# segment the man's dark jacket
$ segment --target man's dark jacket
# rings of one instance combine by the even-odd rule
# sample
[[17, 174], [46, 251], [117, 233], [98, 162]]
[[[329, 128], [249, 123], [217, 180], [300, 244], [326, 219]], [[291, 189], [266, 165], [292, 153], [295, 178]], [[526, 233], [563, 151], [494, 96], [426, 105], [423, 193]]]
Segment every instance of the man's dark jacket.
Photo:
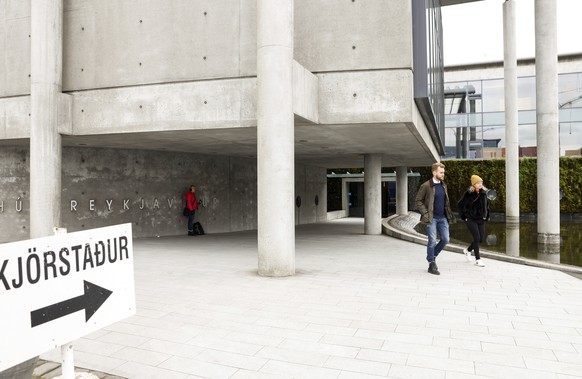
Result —
[[[435, 184], [432, 177], [420, 186], [416, 196], [416, 204], [417, 210], [421, 213], [421, 217], [420, 221], [423, 223], [428, 224], [432, 223], [434, 210]], [[455, 218], [450, 206], [450, 202], [447, 187], [445, 182], [441, 181], [445, 194], [445, 212], [448, 222], [451, 223], [455, 222]]]

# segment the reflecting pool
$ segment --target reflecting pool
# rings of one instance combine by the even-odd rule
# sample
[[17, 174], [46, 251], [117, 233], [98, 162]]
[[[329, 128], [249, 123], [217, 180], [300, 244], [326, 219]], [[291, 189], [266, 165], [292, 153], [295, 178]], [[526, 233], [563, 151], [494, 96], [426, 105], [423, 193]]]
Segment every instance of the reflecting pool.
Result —
[[[481, 246], [484, 249], [502, 253], [513, 256], [517, 256], [555, 263], [572, 265], [582, 267], [582, 223], [576, 222], [562, 222], [560, 230], [561, 236], [560, 246], [544, 245], [537, 243], [537, 223], [522, 222], [517, 226], [500, 222], [486, 222], [485, 227], [486, 238]], [[472, 238], [464, 222], [458, 222], [450, 226], [451, 241], [462, 245], [469, 244]]]

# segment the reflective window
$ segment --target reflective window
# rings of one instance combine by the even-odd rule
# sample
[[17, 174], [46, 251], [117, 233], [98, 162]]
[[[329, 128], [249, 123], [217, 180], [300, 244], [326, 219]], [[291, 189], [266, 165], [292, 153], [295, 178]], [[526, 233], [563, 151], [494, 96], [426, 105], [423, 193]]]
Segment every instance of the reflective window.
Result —
[[437, 127], [442, 138], [444, 132], [443, 95], [444, 69], [443, 69], [442, 24], [440, 1], [434, 0], [426, 0], [427, 28], [427, 32], [428, 80], [428, 95], [434, 114]]
[[443, 90], [444, 79], [443, 50], [442, 42], [443, 37], [440, 0], [412, 0], [413, 50], [414, 84], [414, 99], [428, 128], [434, 128], [438, 135], [434, 142], [438, 147], [444, 138], [444, 107], [445, 109]]
[[445, 146], [456, 146], [457, 138], [457, 133], [461, 130], [458, 128], [446, 128], [445, 131]]
[[489, 80], [483, 81], [482, 88], [483, 108], [483, 112], [493, 112], [504, 111], [504, 83], [502, 79], [497, 80]]
[[522, 77], [517, 79], [518, 89], [518, 110], [536, 110], [536, 82], [535, 77]]
[[536, 122], [536, 112], [535, 110], [532, 110], [528, 111], [519, 111], [518, 114], [518, 124], [535, 124]]
[[[467, 96], [466, 92], [467, 82], [457, 82], [455, 83], [449, 83], [445, 86], [444, 91], [445, 95], [444, 102], [444, 112], [446, 118], [446, 114], [447, 115], [459, 113], [464, 113], [464, 100]], [[463, 106], [463, 109], [460, 108]]]
[[519, 147], [526, 147], [537, 146], [536, 134], [536, 124], [527, 124], [518, 126], [519, 132]]
[[467, 83], [468, 86], [473, 88], [475, 92], [474, 93], [474, 97], [476, 97], [475, 101], [474, 101], [470, 104], [471, 106], [469, 111], [472, 113], [476, 112], [478, 113], [483, 112], [482, 103], [482, 81], [471, 81]]
[[[490, 147], [505, 147], [505, 130], [504, 125], [493, 125], [493, 126], [477, 128], [478, 133], [480, 130], [480, 135], [477, 139], [483, 140], [484, 145]], [[487, 141], [496, 141], [494, 146]]]
[[569, 122], [567, 123], [560, 123], [560, 145], [561, 155], [571, 156], [576, 155], [581, 155], [582, 139], [582, 122]]
[[[504, 79], [491, 79], [466, 82], [453, 82], [445, 83], [445, 125], [446, 129], [445, 148], [447, 157], [470, 158], [498, 158], [502, 156], [505, 142]], [[559, 74], [558, 78], [560, 155], [581, 155], [582, 141], [582, 73]], [[536, 125], [536, 77], [521, 77], [517, 79], [518, 89], [518, 115], [520, 156], [537, 156]]]
[[574, 73], [572, 74], [567, 74], [559, 75], [558, 88], [558, 100], [560, 109], [578, 107], [582, 107], [582, 73]]
[[444, 87], [445, 91], [450, 90], [459, 90], [464, 88], [467, 86], [467, 82], [463, 82], [465, 81], [461, 82], [451, 82], [445, 83]]
[[483, 122], [482, 126], [491, 126], [504, 125], [505, 123], [505, 116], [504, 112], [490, 112], [488, 113], [483, 113]]

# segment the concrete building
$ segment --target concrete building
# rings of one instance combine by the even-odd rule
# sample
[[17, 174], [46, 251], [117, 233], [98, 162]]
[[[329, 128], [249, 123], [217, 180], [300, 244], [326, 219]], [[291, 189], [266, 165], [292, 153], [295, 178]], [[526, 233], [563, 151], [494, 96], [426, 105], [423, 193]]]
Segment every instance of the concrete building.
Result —
[[[500, 140], [498, 147], [502, 148], [506, 146], [505, 130], [504, 77], [504, 62], [490, 62], [492, 63], [445, 67], [445, 158], [500, 158], [499, 152], [492, 152], [487, 145], [487, 141]], [[582, 54], [558, 56], [558, 103], [555, 108], [559, 110], [559, 127], [560, 155], [565, 156], [568, 150], [579, 150], [582, 146]], [[520, 156], [536, 157], [536, 79], [534, 58], [517, 61], [517, 98]]]
[[[181, 215], [185, 192], [191, 183], [196, 184], [201, 207], [197, 216], [209, 234], [259, 228], [259, 239], [290, 246], [293, 235], [277, 236], [277, 228], [289, 231], [294, 225], [326, 220], [326, 167], [365, 167], [373, 187], [366, 188], [368, 203], [380, 195], [380, 168], [431, 165], [443, 153], [441, 20], [439, 2], [421, 0], [328, 2], [231, 0], [201, 2], [153, 0], [146, 3], [94, 0], [80, 2], [0, 0], [0, 243], [48, 235], [54, 226], [66, 227], [69, 232], [131, 221], [135, 237], [185, 234], [185, 220]], [[380, 213], [366, 216], [371, 235], [380, 231]], [[442, 1], [445, 6], [462, 1]], [[268, 50], [273, 46], [285, 46], [280, 50]]]

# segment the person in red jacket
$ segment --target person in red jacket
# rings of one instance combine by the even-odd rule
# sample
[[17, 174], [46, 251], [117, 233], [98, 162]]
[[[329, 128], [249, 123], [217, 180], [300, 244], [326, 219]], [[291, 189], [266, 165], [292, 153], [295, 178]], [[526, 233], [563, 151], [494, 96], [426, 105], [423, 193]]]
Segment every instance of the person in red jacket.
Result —
[[195, 185], [191, 185], [189, 190], [186, 194], [186, 201], [187, 207], [190, 211], [188, 219], [188, 236], [194, 236], [193, 224], [194, 222], [195, 212], [198, 208], [198, 203], [195, 194], [196, 189]]

